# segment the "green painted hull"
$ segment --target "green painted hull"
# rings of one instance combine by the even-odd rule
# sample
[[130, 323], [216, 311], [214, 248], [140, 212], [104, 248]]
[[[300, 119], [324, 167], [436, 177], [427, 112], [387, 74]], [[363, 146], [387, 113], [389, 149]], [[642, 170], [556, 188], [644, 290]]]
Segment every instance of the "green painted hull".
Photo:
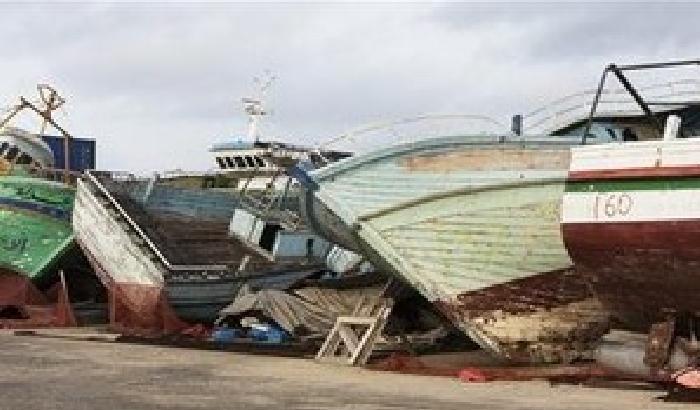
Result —
[[0, 176], [0, 266], [26, 275], [33, 280], [40, 280], [50, 269], [53, 264], [73, 243], [73, 233], [70, 220], [76, 191], [70, 186], [37, 178], [18, 176]]

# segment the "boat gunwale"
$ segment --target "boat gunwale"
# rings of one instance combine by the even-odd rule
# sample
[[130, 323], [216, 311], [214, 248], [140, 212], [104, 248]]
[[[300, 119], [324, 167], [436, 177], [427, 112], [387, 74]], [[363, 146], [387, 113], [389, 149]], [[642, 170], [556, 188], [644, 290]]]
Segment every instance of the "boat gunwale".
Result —
[[424, 139], [417, 141], [398, 143], [363, 154], [346, 158], [330, 165], [311, 171], [302, 171], [317, 183], [324, 180], [377, 161], [393, 156], [404, 155], [411, 152], [444, 147], [465, 146], [506, 146], [529, 145], [575, 146], [581, 145], [580, 137], [562, 136], [513, 136], [494, 134], [476, 135], [447, 136]]
[[[139, 235], [158, 258], [168, 271], [189, 271], [193, 270], [210, 271], [226, 271], [230, 269], [227, 265], [217, 264], [187, 265], [173, 264], [161, 253], [159, 249], [135, 222], [131, 218], [123, 208], [109, 192], [97, 179], [92, 173], [88, 172], [85, 174], [105, 196], [108, 200], [124, 218], [129, 226], [133, 228], [138, 235]], [[82, 187], [87, 198], [93, 196], [88, 194], [90, 190], [86, 187]], [[84, 183], [80, 180], [79, 187]]]
[[76, 189], [75, 186], [62, 182], [45, 179], [39, 176], [25, 175], [19, 175], [9, 174], [7, 175], [0, 175], [0, 184], [25, 186], [30, 185], [41, 187], [45, 187], [69, 193], [72, 192], [74, 193]]

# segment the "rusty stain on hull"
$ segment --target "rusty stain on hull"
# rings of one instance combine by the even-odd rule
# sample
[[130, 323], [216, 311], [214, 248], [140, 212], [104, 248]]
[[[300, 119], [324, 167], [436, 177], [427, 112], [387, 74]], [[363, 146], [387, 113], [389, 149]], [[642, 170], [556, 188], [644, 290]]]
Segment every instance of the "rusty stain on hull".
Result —
[[562, 229], [578, 272], [589, 279], [601, 300], [609, 307], [626, 326], [634, 330], [646, 332], [651, 324], [663, 318], [663, 311], [670, 309], [689, 312], [700, 312], [700, 247], [700, 221], [687, 222], [645, 222], [606, 224], [567, 224]]
[[609, 329], [608, 313], [594, 296], [585, 280], [571, 269], [567, 269], [515, 280], [476, 291], [461, 293], [455, 300], [438, 302], [439, 309], [455, 322], [477, 327], [492, 339], [498, 341], [498, 348], [513, 362], [570, 362], [577, 359], [589, 358], [597, 342]]

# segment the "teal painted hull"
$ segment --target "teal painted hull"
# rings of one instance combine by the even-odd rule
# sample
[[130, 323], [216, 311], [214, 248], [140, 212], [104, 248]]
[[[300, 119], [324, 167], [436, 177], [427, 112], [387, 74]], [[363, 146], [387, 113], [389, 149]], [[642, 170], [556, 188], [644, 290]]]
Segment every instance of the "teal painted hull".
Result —
[[[502, 144], [498, 139], [481, 136], [472, 138], [444, 138], [397, 146], [364, 156], [350, 159], [309, 174], [304, 208], [309, 224], [333, 240], [367, 255], [375, 265], [398, 276], [440, 307], [453, 322], [484, 347], [499, 355], [517, 360], [536, 361], [559, 361], [572, 359], [561, 352], [568, 349], [578, 353], [571, 343], [587, 344], [598, 338], [607, 318], [582, 282], [570, 274], [571, 263], [560, 230], [560, 209], [569, 162], [569, 149], [573, 142], [562, 138], [546, 138]], [[570, 335], [577, 332], [585, 336], [574, 341]], [[508, 304], [514, 298], [520, 302]]]

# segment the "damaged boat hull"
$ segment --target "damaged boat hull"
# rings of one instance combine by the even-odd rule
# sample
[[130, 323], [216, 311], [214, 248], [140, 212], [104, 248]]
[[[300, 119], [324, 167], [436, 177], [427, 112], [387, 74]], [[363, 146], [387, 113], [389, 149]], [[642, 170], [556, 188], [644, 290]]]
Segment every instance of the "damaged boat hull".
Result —
[[318, 264], [296, 261], [286, 264], [272, 262], [250, 251], [247, 247], [228, 236], [229, 223], [237, 201], [237, 194], [232, 191], [175, 188], [167, 184], [156, 186], [151, 182], [111, 173], [88, 173], [78, 182], [73, 222], [76, 239], [101, 279], [132, 315], [150, 315], [155, 317], [143, 327], [158, 327], [158, 316], [171, 307], [179, 318], [189, 321], [211, 322], [215, 319], [220, 309], [229, 304], [244, 284], [266, 280], [271, 283], [293, 282], [309, 276], [318, 270]]
[[582, 282], [570, 274], [571, 261], [564, 246], [560, 228], [560, 209], [569, 163], [569, 148], [577, 142], [564, 138], [516, 138], [480, 136], [439, 138], [391, 147], [304, 174], [300, 178], [308, 190], [302, 207], [308, 224], [345, 247], [366, 254], [374, 264], [401, 277], [439, 307], [459, 327], [480, 345], [498, 355], [517, 361], [550, 362], [571, 360], [585, 355], [606, 328], [607, 316]]
[[46, 278], [57, 261], [73, 244], [73, 234], [70, 223], [75, 192], [74, 188], [65, 183], [56, 182], [44, 177], [50, 173], [55, 154], [44, 140], [39, 136], [17, 128], [7, 127], [0, 127], [0, 266], [22, 274], [34, 281], [41, 281]]
[[139, 289], [161, 289], [176, 312], [185, 319], [202, 320], [215, 317], [217, 310], [228, 304], [240, 285], [224, 265], [199, 265], [187, 266], [170, 264], [160, 250], [128, 215], [125, 210], [115, 207], [115, 202], [99, 190], [102, 186], [94, 176], [90, 175], [78, 182], [73, 222], [77, 242], [86, 254], [103, 283], [112, 289], [127, 289], [120, 297], [137, 311], [149, 312], [158, 311], [160, 307], [153, 305], [160, 302], [154, 298], [145, 300], [143, 295], [153, 292], [139, 292]]
[[31, 177], [11, 176], [0, 176], [0, 265], [21, 273], [33, 280], [40, 281], [48, 272], [55, 261], [73, 245], [73, 234], [70, 221], [75, 192], [73, 188], [67, 185]]
[[700, 140], [688, 139], [684, 140], [634, 142], [577, 148], [572, 151], [572, 165], [563, 206], [563, 231], [566, 245], [579, 273], [589, 279], [600, 298], [623, 324], [634, 330], [647, 332], [651, 324], [663, 320], [669, 312], [695, 314], [700, 311], [700, 247]]

